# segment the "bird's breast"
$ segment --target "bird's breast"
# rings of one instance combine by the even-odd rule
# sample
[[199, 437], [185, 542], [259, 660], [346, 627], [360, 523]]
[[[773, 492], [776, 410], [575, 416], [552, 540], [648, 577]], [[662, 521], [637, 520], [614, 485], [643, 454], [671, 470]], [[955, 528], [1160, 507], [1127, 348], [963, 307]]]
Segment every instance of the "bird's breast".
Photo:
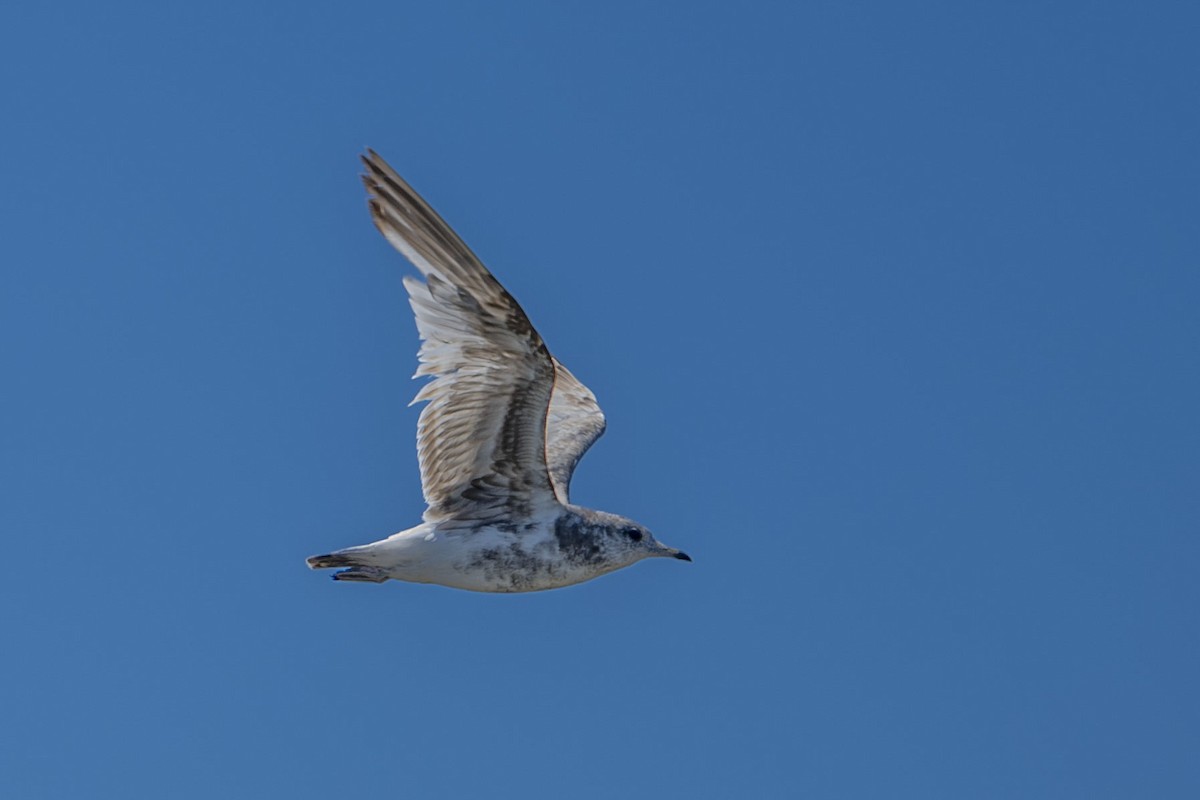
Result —
[[606, 564], [599, 544], [592, 545], [577, 538], [566, 543], [557, 535], [553, 525], [538, 526], [493, 526], [464, 534], [455, 545], [456, 552], [448, 565], [454, 574], [437, 581], [446, 584], [448, 578], [459, 588], [488, 592], [527, 592], [558, 588], [592, 579], [614, 569]]

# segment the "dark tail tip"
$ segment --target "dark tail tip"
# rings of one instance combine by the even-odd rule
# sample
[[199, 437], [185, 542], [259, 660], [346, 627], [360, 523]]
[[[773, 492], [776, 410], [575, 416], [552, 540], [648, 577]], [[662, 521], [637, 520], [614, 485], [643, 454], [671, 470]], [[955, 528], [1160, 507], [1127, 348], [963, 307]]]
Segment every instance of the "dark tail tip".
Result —
[[311, 569], [319, 569], [352, 566], [351, 562], [346, 556], [334, 554], [324, 554], [320, 555], [315, 555], [307, 558], [306, 562]]
[[390, 579], [385, 571], [378, 568], [372, 567], [357, 566], [344, 570], [340, 571], [332, 575], [333, 579], [339, 581], [348, 581], [378, 583], [382, 583]]

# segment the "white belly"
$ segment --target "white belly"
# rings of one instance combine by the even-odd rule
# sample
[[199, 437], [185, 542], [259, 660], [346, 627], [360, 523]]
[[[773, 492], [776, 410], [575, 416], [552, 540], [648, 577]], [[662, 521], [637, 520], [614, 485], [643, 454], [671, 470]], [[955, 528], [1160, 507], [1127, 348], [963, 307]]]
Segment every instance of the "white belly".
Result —
[[504, 526], [470, 530], [456, 529], [442, 530], [435, 524], [427, 523], [366, 547], [371, 549], [372, 563], [385, 571], [393, 579], [421, 583], [427, 583], [480, 592], [531, 592], [563, 587], [592, 579], [615, 569], [618, 565], [609, 566], [598, 563], [581, 563], [567, 559], [560, 550], [551, 525]]

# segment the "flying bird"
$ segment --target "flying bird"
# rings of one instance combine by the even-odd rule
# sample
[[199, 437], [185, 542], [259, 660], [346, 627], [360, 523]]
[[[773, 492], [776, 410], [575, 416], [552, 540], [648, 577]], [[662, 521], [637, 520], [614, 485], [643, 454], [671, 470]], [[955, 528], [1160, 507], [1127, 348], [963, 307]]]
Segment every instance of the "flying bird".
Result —
[[422, 343], [416, 377], [432, 377], [412, 401], [425, 403], [418, 421], [417, 448], [426, 509], [420, 524], [382, 540], [307, 558], [310, 568], [343, 568], [332, 576], [337, 580], [381, 583], [391, 579], [484, 592], [525, 592], [547, 590], [584, 582], [648, 558], [663, 557], [691, 561], [687, 554], [659, 543], [647, 528], [625, 517], [572, 505], [568, 497], [572, 473], [582, 456], [604, 431], [607, 423], [593, 393], [554, 357], [518, 303], [445, 222], [378, 154], [370, 150], [362, 157], [370, 214], [377, 229], [422, 275], [403, 277]]

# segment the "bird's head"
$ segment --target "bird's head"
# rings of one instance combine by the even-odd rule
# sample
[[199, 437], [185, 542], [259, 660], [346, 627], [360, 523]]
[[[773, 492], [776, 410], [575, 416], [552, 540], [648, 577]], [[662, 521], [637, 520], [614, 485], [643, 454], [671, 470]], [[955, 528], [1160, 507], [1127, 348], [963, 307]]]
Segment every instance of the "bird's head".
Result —
[[604, 527], [609, 551], [620, 555], [630, 563], [647, 558], [661, 557], [678, 559], [691, 562], [690, 556], [678, 549], [667, 546], [659, 542], [647, 528], [627, 518], [606, 514]]

